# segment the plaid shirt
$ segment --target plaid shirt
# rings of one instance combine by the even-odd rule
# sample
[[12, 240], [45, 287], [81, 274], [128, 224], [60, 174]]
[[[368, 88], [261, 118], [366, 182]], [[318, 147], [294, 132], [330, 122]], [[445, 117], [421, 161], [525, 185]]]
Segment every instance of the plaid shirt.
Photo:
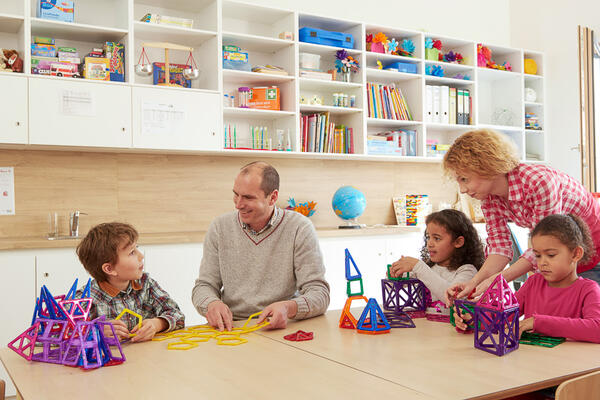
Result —
[[[185, 318], [175, 301], [171, 299], [168, 293], [161, 288], [157, 282], [144, 272], [139, 281], [132, 281], [126, 290], [120, 291], [106, 281], [99, 284], [96, 280], [92, 280], [90, 295], [93, 301], [90, 313], [90, 320], [103, 315], [109, 320], [113, 320], [126, 308], [141, 315], [143, 320], [158, 317], [165, 319], [169, 325], [167, 331], [184, 328]], [[138, 323], [137, 318], [127, 312], [121, 319], [126, 323], [129, 330], [133, 329]]]
[[240, 221], [243, 229], [254, 236], [258, 236], [264, 232], [269, 228], [275, 225], [279, 218], [280, 210], [279, 208], [275, 206], [274, 209], [272, 216], [266, 225], [259, 231], [258, 232], [253, 230], [249, 225], [243, 222], [239, 218], [239, 211], [238, 214], [238, 218]]
[[[592, 239], [595, 244], [600, 243], [600, 205], [587, 190], [577, 181], [568, 175], [543, 165], [536, 164], [532, 165], [521, 164], [507, 174], [508, 182], [508, 200], [492, 194], [482, 202], [482, 210], [485, 217], [488, 236], [486, 254], [497, 254], [512, 259], [513, 255], [509, 229], [507, 224], [509, 220], [522, 227], [533, 229], [537, 223], [545, 217], [552, 214], [566, 214], [570, 213], [578, 216], [587, 223], [592, 234]], [[577, 272], [586, 271], [594, 267], [600, 260], [600, 252], [597, 251], [595, 256], [587, 264], [578, 266]], [[522, 256], [537, 268], [537, 263], [532, 249], [528, 249]]]

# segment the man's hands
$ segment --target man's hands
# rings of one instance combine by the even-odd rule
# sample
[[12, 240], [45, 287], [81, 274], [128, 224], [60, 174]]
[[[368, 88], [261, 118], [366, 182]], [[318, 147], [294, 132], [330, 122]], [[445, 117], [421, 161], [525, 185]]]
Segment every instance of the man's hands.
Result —
[[208, 305], [206, 317], [208, 322], [212, 327], [216, 328], [220, 331], [226, 330], [231, 331], [233, 324], [233, 316], [231, 311], [226, 304], [219, 300], [215, 300]]
[[400, 259], [393, 263], [390, 269], [390, 275], [394, 278], [398, 277], [407, 272], [411, 272], [419, 260], [412, 257], [402, 256]]
[[280, 329], [286, 327], [288, 318], [293, 318], [297, 313], [297, 303], [292, 300], [287, 301], [280, 301], [271, 304], [264, 309], [258, 319], [257, 324], [261, 323], [269, 317], [270, 324], [265, 329]]

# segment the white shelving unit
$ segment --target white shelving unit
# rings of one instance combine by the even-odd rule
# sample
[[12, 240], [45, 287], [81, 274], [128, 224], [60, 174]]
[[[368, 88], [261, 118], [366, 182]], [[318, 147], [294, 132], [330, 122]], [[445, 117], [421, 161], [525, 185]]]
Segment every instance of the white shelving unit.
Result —
[[[238, 146], [250, 146], [250, 127], [260, 127], [273, 134], [280, 129], [291, 138], [292, 152], [272, 152], [268, 156], [419, 162], [427, 161], [438, 162], [439, 158], [427, 156], [426, 142], [430, 139], [449, 144], [462, 133], [475, 128], [492, 128], [504, 133], [517, 144], [523, 161], [545, 161], [548, 128], [545, 124], [544, 56], [540, 52], [484, 44], [492, 50], [492, 59], [499, 64], [510, 62], [513, 72], [477, 68], [477, 39], [467, 40], [393, 27], [389, 27], [227, 0], [77, 0], [74, 24], [37, 18], [37, 0], [5, 0], [0, 3], [0, 47], [17, 49], [24, 60], [25, 74], [2, 73], [0, 81], [2, 88], [24, 92], [5, 114], [6, 123], [0, 138], [0, 146], [8, 148], [16, 143], [31, 149], [86, 148], [126, 151], [165, 151], [248, 156], [252, 151], [224, 149], [227, 130], [235, 126]], [[32, 75], [29, 49], [33, 36], [54, 37], [58, 46], [77, 47], [81, 58], [94, 47], [101, 47], [105, 41], [119, 41], [126, 47], [126, 75], [124, 83], [90, 81]], [[152, 86], [152, 77], [139, 77], [134, 71], [144, 42], [169, 42], [190, 47], [201, 74], [189, 89]], [[299, 53], [319, 54], [323, 71], [334, 68], [335, 54], [341, 47], [299, 42], [298, 33], [302, 26], [352, 34], [355, 48], [344, 50], [359, 61], [361, 68], [346, 82], [301, 78], [299, 72]], [[303, 114], [330, 112], [332, 122], [353, 128], [355, 155], [301, 153], [300, 120]], [[472, 98], [471, 125], [442, 124], [426, 122], [425, 88], [429, 85], [468, 89]], [[412, 115], [411, 121], [370, 118], [366, 89], [367, 83], [393, 85], [402, 91]], [[417, 132], [417, 157], [379, 156], [367, 154], [367, 135], [394, 129], [411, 129]], [[63, 108], [52, 105], [56, 110], [50, 124], [36, 122], [43, 104], [34, 98], [37, 91], [47, 87], [55, 92], [44, 101], [59, 100], [66, 92], [84, 94], [95, 105], [87, 115], [78, 116], [78, 124], [69, 125]], [[280, 90], [281, 111], [242, 109], [222, 101], [225, 94], [237, 97], [238, 87], [278, 86]], [[248, 52], [250, 65], [276, 64], [286, 70], [289, 75], [274, 75], [224, 69], [222, 63], [222, 45], [235, 45]], [[413, 57], [398, 56], [367, 51], [366, 37], [381, 32], [401, 43], [408, 38], [416, 45]], [[184, 120], [170, 126], [178, 131], [171, 136], [154, 125], [147, 112], [154, 107], [176, 110]], [[462, 64], [427, 59], [424, 45], [426, 38], [441, 39], [444, 53], [450, 50], [461, 53], [465, 59]], [[193, 28], [144, 23], [139, 20], [148, 13], [193, 19]], [[415, 63], [417, 73], [408, 73], [379, 69], [378, 62], [385, 66], [394, 62]], [[355, 107], [335, 107], [332, 98], [337, 92], [355, 97]], [[525, 129], [525, 113], [536, 113], [541, 130]], [[536, 75], [524, 74], [524, 58], [533, 58], [539, 67]], [[164, 52], [160, 49], [145, 48], [151, 62], [164, 62]], [[180, 51], [170, 51], [170, 63], [185, 64], [189, 54]], [[444, 68], [444, 77], [426, 75], [426, 68], [434, 66]], [[525, 101], [525, 88], [532, 88], [538, 96], [534, 101]], [[309, 99], [320, 96], [322, 104], [301, 104], [301, 99]], [[293, 40], [279, 38], [280, 32], [292, 32]], [[118, 123], [106, 123], [111, 115], [118, 116]], [[59, 126], [80, 127], [73, 129], [56, 132]], [[469, 79], [455, 79], [456, 74], [468, 75]], [[76, 133], [87, 126], [85, 134]]]

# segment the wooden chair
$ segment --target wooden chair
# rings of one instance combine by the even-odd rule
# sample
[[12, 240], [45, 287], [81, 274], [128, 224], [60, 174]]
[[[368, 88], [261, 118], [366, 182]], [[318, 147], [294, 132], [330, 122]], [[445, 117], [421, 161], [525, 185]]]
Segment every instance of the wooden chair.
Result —
[[556, 400], [575, 400], [596, 399], [600, 399], [600, 371], [595, 372], [584, 375], [565, 381], [558, 386], [556, 393]]
[[5, 398], [5, 381], [1, 379], [0, 380], [0, 400], [4, 400]]

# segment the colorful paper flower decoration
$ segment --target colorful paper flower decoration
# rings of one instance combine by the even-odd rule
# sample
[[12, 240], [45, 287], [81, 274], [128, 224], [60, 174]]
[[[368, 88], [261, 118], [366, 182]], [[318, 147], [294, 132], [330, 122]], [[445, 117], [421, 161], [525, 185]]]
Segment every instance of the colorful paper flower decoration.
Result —
[[442, 42], [439, 40], [437, 39], [433, 41], [433, 48], [435, 48], [441, 51], [442, 47]]
[[395, 52], [399, 44], [398, 41], [397, 43], [394, 37], [392, 40], [387, 43], [388, 48], [388, 52], [391, 53]]
[[359, 63], [356, 59], [349, 55], [347, 53], [345, 50], [338, 50], [336, 53], [336, 58], [335, 65], [337, 72], [347, 72], [349, 71], [354, 72], [358, 72], [360, 67]]
[[384, 33], [380, 32], [373, 37], [373, 43], [380, 43], [385, 44], [387, 41], [387, 37]]
[[426, 68], [426, 74], [429, 75], [433, 76], [442, 77], [444, 76], [444, 71], [442, 67], [437, 65], [427, 65]]
[[425, 41], [425, 48], [433, 48], [433, 40], [430, 38], [426, 38]]
[[285, 209], [292, 210], [298, 212], [307, 217], [309, 217], [314, 214], [317, 203], [315, 202], [308, 202], [297, 204], [293, 198], [288, 198], [288, 207]]
[[413, 41], [409, 39], [404, 39], [402, 43], [402, 49], [411, 54], [414, 52], [415, 48]]

